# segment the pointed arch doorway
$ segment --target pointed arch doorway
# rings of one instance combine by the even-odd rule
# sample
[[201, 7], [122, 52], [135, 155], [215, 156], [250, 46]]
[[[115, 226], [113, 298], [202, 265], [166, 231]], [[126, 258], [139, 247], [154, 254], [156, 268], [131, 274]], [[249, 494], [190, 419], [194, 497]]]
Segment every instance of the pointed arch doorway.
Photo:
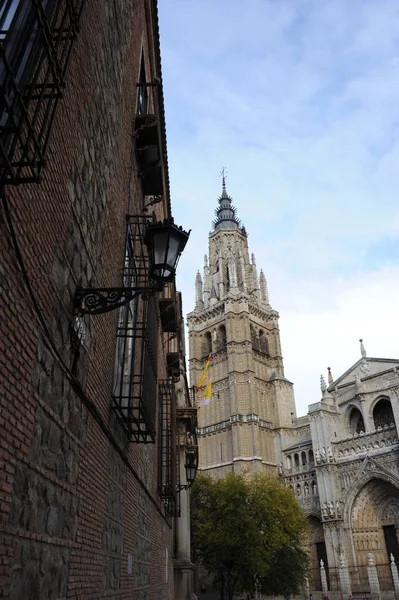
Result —
[[372, 478], [361, 488], [354, 501], [351, 513], [351, 520], [353, 544], [359, 579], [357, 592], [368, 591], [368, 577], [367, 573], [368, 555], [371, 551], [374, 556], [374, 563], [377, 567], [378, 574], [381, 590], [393, 590], [393, 584], [390, 567], [390, 555], [393, 554], [396, 563], [399, 564], [399, 489], [390, 482], [379, 478]]

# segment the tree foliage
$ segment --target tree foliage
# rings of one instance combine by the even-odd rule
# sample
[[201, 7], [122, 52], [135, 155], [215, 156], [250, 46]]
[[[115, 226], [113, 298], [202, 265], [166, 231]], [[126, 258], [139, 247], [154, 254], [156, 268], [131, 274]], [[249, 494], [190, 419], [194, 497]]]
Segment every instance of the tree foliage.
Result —
[[259, 474], [248, 476], [229, 474], [225, 478], [214, 480], [207, 475], [199, 474], [192, 490], [192, 539], [195, 556], [214, 577], [214, 582], [231, 599], [234, 594], [245, 593], [253, 594], [258, 591], [268, 594], [278, 594], [287, 595], [298, 592], [306, 573], [306, 554], [302, 548], [307, 521], [292, 491], [282, 486], [277, 479]]

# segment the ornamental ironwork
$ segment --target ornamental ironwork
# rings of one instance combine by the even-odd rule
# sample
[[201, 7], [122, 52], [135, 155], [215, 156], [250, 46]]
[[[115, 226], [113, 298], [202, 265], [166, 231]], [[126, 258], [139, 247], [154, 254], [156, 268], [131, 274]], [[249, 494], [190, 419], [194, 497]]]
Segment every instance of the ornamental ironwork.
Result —
[[167, 380], [160, 380], [158, 385], [159, 401], [159, 416], [158, 421], [159, 425], [158, 440], [158, 491], [164, 502], [166, 513], [170, 516], [175, 516], [178, 510], [177, 499], [177, 492], [176, 487], [178, 474], [178, 454], [176, 451], [176, 443], [177, 439], [176, 430], [176, 410], [173, 380], [169, 379]]
[[[138, 295], [143, 296], [143, 290], [149, 287], [149, 267], [147, 251], [143, 240], [148, 217], [136, 216], [128, 218], [122, 281], [124, 288], [118, 288], [116, 296], [109, 292], [112, 288], [101, 289], [101, 299], [95, 298], [95, 290], [85, 290], [94, 294], [92, 302], [88, 293], [81, 302], [88, 304], [87, 312], [94, 314], [111, 310], [120, 304], [116, 344], [114, 384], [112, 399], [113, 409], [129, 441], [141, 443], [155, 442], [156, 433], [156, 404], [158, 337], [158, 314], [154, 295], [145, 295], [142, 301], [138, 302]], [[133, 294], [131, 300], [124, 303], [129, 294]]]
[[18, 184], [24, 182], [38, 181], [50, 135], [57, 105], [65, 87], [66, 73], [71, 52], [78, 30], [79, 21], [85, 0], [2, 0], [0, 11], [0, 183]]

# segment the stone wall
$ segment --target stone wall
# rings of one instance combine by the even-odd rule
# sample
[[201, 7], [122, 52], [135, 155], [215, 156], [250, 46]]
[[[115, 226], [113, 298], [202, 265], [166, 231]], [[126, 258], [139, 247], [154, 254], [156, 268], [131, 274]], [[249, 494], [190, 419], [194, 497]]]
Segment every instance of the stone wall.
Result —
[[[4, 212], [0, 212], [0, 596], [20, 600], [80, 598], [171, 598], [173, 593], [172, 535], [157, 488], [157, 458], [154, 446], [144, 448], [127, 442], [111, 411], [117, 313], [83, 318], [84, 340], [77, 353], [70, 341], [74, 318], [73, 301], [77, 285], [102, 287], [120, 285], [124, 253], [126, 215], [142, 213], [143, 200], [132, 138], [142, 49], [149, 81], [159, 76], [155, 3], [149, 0], [86, 0], [68, 71], [67, 86], [58, 107], [40, 183], [6, 188], [5, 192], [32, 294], [26, 288]], [[168, 209], [167, 200], [155, 207], [160, 219]], [[165, 364], [160, 361], [159, 378], [165, 378]]]

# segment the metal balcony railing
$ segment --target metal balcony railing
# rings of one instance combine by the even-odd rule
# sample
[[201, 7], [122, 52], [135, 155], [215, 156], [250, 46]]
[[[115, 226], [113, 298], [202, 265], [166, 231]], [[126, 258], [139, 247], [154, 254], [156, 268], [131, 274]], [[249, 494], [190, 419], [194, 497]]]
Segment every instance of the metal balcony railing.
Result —
[[18, 184], [24, 182], [37, 181], [42, 167], [58, 101], [61, 97], [65, 84], [66, 71], [74, 41], [76, 37], [80, 17], [85, 0], [2, 0], [0, 11], [0, 183]]
[[[158, 319], [154, 296], [133, 300], [120, 308], [116, 345], [114, 388], [112, 398], [114, 411], [130, 442], [146, 443], [154, 442], [156, 435], [156, 402], [158, 339]], [[128, 218], [123, 276], [123, 284], [126, 289], [136, 286], [147, 286], [149, 282], [149, 266], [147, 250], [144, 242], [144, 238], [148, 217], [136, 216]], [[115, 300], [119, 302], [120, 294], [115, 294]], [[94, 296], [92, 302], [98, 301]], [[112, 297], [112, 287], [110, 293]]]
[[177, 490], [178, 454], [176, 450], [176, 406], [173, 381], [169, 380], [160, 380], [158, 385], [159, 401], [159, 412], [162, 416], [158, 420], [159, 424], [158, 439], [158, 485], [159, 493], [164, 502], [166, 514], [170, 516], [176, 516], [177, 504]]
[[138, 93], [134, 135], [136, 147], [137, 162], [144, 196], [160, 196], [164, 193], [163, 174], [163, 161], [164, 153], [160, 128], [160, 82], [142, 83], [138, 84], [137, 89]]

